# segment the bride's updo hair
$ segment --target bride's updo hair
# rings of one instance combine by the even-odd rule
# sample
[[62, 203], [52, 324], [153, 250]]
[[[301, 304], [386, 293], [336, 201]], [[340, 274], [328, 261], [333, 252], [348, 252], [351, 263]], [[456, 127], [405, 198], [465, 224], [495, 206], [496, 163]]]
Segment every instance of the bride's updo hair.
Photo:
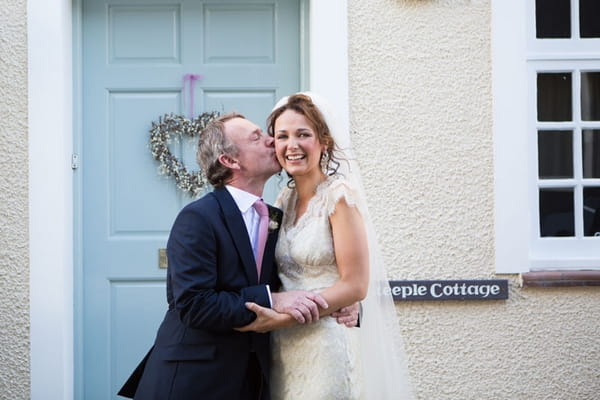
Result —
[[304, 116], [313, 127], [317, 136], [319, 143], [326, 146], [326, 151], [321, 154], [321, 169], [328, 175], [333, 175], [337, 173], [340, 163], [336, 154], [338, 148], [332, 136], [327, 123], [319, 108], [315, 105], [310, 97], [304, 94], [295, 94], [288, 97], [287, 102], [272, 111], [267, 120], [267, 131], [270, 136], [274, 137], [275, 127], [276, 120], [287, 110], [292, 110]]

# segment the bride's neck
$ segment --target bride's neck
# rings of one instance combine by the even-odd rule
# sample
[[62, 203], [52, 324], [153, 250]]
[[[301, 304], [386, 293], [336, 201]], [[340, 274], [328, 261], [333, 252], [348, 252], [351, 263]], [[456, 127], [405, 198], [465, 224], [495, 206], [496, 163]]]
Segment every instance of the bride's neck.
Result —
[[309, 176], [304, 176], [295, 178], [295, 185], [299, 201], [303, 202], [307, 201], [314, 196], [317, 186], [321, 183], [325, 181], [327, 177], [323, 172], [322, 173]]

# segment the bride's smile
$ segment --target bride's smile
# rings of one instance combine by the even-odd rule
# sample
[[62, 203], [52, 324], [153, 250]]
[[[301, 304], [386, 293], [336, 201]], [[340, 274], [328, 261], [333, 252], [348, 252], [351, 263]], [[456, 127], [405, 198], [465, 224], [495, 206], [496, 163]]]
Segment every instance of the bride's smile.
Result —
[[304, 158], [306, 156], [302, 155], [287, 155], [286, 158], [289, 161], [296, 161]]

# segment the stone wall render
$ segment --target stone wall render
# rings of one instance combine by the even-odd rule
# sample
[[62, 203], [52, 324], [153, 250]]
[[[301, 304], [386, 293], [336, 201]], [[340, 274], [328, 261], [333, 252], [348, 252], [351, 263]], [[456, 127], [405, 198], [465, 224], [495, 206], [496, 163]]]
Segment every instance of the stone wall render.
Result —
[[27, 43], [26, 0], [4, 0], [0, 9], [0, 87], [2, 92], [0, 96], [0, 113], [2, 120], [0, 127], [0, 143], [2, 147], [2, 156], [0, 160], [0, 292], [0, 393], [0, 398], [13, 399], [29, 399], [29, 300], [28, 185], [27, 98]]

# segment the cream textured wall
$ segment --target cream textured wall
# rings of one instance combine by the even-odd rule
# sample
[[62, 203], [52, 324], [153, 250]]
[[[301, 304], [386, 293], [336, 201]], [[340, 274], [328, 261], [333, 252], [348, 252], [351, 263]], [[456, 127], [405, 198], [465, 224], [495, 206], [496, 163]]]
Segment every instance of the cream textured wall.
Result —
[[29, 350], [28, 229], [28, 174], [27, 109], [27, 73], [26, 0], [4, 0], [0, 9], [0, 113], [2, 120], [0, 127], [0, 142], [2, 149], [0, 160], [0, 357], [0, 399], [29, 399]]
[[[364, 175], [372, 212], [392, 279], [487, 279], [495, 277], [494, 252], [494, 204], [491, 69], [491, 0], [349, 0], [350, 108], [354, 142]], [[419, 399], [600, 399], [600, 337], [598, 332], [600, 317], [600, 290], [587, 288], [553, 289], [523, 289], [518, 286], [516, 277], [510, 276], [510, 300], [487, 302], [432, 302], [402, 303], [399, 307], [414, 385]]]

